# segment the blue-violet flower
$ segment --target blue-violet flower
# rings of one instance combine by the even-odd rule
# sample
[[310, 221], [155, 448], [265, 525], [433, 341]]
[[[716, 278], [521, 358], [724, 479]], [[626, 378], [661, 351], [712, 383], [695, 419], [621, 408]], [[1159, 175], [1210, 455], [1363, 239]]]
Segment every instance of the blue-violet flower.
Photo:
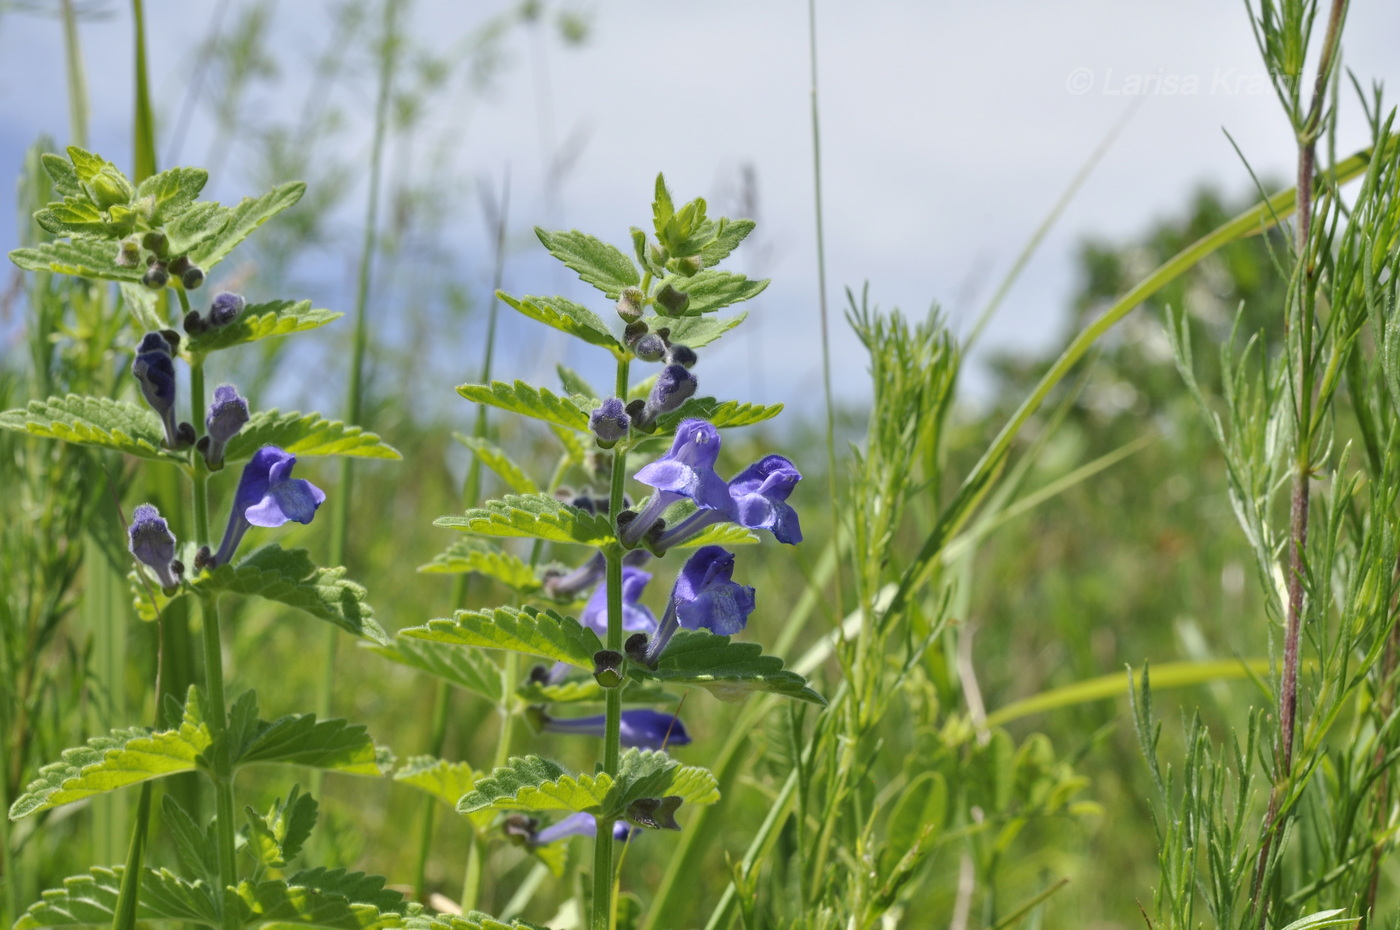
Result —
[[590, 414], [589, 427], [602, 448], [610, 448], [626, 436], [630, 425], [630, 420], [622, 400], [616, 397], [610, 397], [602, 401], [601, 405]]
[[683, 567], [674, 586], [671, 599], [655, 634], [648, 643], [643, 661], [653, 668], [679, 627], [695, 630], [707, 629], [716, 634], [730, 636], [742, 630], [755, 607], [755, 589], [732, 582], [734, 556], [719, 546], [705, 546], [696, 550]]
[[174, 569], [176, 539], [170, 531], [167, 523], [152, 504], [142, 504], [135, 508], [129, 528], [129, 550], [137, 560], [153, 570], [162, 588], [168, 593], [172, 593], [179, 585], [178, 572]]
[[213, 560], [215, 566], [226, 564], [230, 561], [249, 526], [276, 527], [291, 521], [308, 524], [327, 495], [308, 481], [290, 477], [297, 457], [274, 446], [265, 446], [257, 451], [244, 468], [235, 497], [225, 535]]
[[[669, 746], [684, 746], [692, 741], [679, 718], [650, 709], [638, 708], [623, 711], [621, 715], [620, 734], [622, 746], [642, 749], [659, 750]], [[573, 718], [556, 718], [540, 713], [540, 727], [546, 732], [569, 733], [604, 737], [606, 715]]]
[[246, 400], [240, 396], [234, 386], [226, 384], [216, 387], [213, 400], [206, 417], [206, 429], [209, 441], [205, 454], [206, 463], [214, 470], [222, 466], [226, 444], [249, 420], [249, 408]]
[[728, 506], [721, 509], [699, 511], [662, 533], [654, 543], [661, 551], [687, 539], [706, 526], [715, 522], [730, 521], [749, 529], [768, 529], [781, 543], [796, 544], [803, 539], [797, 513], [786, 501], [802, 477], [791, 461], [781, 455], [770, 455], [751, 465], [729, 482], [727, 488]]
[[714, 509], [727, 512], [731, 505], [727, 483], [713, 470], [720, 450], [720, 438], [718, 430], [706, 420], [686, 419], [679, 424], [670, 450], [658, 460], [642, 467], [635, 476], [636, 480], [656, 489], [646, 506], [620, 533], [624, 546], [635, 546], [670, 505], [684, 498], [692, 500], [701, 511]]
[[682, 365], [671, 364], [664, 367], [655, 382], [639, 418], [642, 426], [649, 427], [658, 416], [676, 409], [696, 392], [698, 385], [696, 377]]
[[226, 292], [216, 295], [211, 303], [208, 315], [209, 325], [216, 327], [222, 327], [233, 321], [244, 310], [245, 302], [243, 296]]
[[[570, 836], [597, 836], [597, 819], [593, 815], [585, 813], [576, 813], [534, 834], [530, 841], [531, 845], [542, 846]], [[625, 841], [637, 830], [625, 821], [619, 820], [613, 824], [613, 834], [615, 839]]]

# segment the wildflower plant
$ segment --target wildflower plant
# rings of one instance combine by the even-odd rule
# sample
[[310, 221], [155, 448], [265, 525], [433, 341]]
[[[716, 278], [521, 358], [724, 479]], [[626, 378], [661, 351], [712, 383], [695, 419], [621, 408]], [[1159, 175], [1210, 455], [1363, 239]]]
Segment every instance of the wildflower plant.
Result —
[[[372, 433], [313, 414], [254, 411], [233, 385], [220, 385], [207, 397], [204, 372], [210, 355], [266, 338], [317, 329], [340, 316], [302, 301], [247, 302], [239, 295], [219, 293], [201, 310], [199, 292], [224, 260], [261, 224], [297, 202], [304, 186], [292, 182], [230, 208], [198, 198], [209, 176], [201, 168], [176, 168], [134, 181], [98, 155], [70, 146], [66, 158], [47, 154], [41, 162], [61, 198], [35, 213], [36, 223], [55, 238], [10, 253], [17, 266], [43, 274], [64, 274], [116, 285], [133, 326], [115, 328], [132, 355], [126, 369], [131, 400], [73, 394], [49, 397], [0, 414], [0, 428], [125, 454], [130, 459], [176, 467], [188, 488], [162, 512], [151, 502], [134, 507], [125, 543], [135, 563], [129, 578], [137, 615], [160, 624], [174, 601], [193, 599], [201, 612], [204, 680], [184, 694], [163, 693], [158, 679], [155, 725], [113, 730], [43, 766], [8, 811], [12, 821], [137, 784], [141, 787], [126, 864], [96, 867], [44, 895], [19, 922], [28, 928], [65, 927], [99, 923], [129, 928], [135, 920], [172, 920], [232, 930], [261, 924], [387, 926], [401, 924], [408, 912], [400, 895], [383, 890], [383, 880], [341, 870], [291, 869], [317, 819], [317, 801], [295, 786], [267, 810], [235, 810], [236, 773], [251, 764], [277, 763], [379, 777], [391, 759], [360, 726], [295, 711], [262, 720], [254, 691], [225, 699], [219, 604], [224, 595], [264, 598], [372, 642], [390, 641], [375, 620], [363, 587], [345, 578], [345, 569], [318, 566], [308, 551], [268, 543], [251, 552], [241, 543], [251, 528], [311, 522], [328, 496], [307, 477], [291, 475], [298, 457], [335, 455], [398, 459], [398, 453]], [[187, 808], [172, 791], [162, 798], [158, 829], [173, 838], [177, 869], [152, 869], [145, 864], [154, 780], [196, 771], [206, 777], [212, 789], [212, 812]], [[225, 486], [235, 484], [222, 543], [215, 536], [210, 489], [222, 473]]]
[[[703, 349], [743, 321], [745, 313], [721, 317], [716, 312], [758, 295], [768, 283], [717, 268], [754, 228], [751, 220], [710, 219], [702, 198], [677, 207], [661, 177], [656, 180], [652, 231], [632, 230], [632, 256], [583, 232], [536, 232], [543, 246], [616, 307], [616, 324], [568, 298], [496, 295], [519, 312], [611, 354], [616, 376], [609, 392], [598, 391], [565, 369], [564, 394], [518, 382], [462, 385], [463, 398], [539, 421], [557, 436], [564, 451], [552, 485], [539, 488], [502, 450], [478, 440], [477, 455], [519, 492], [435, 522], [486, 541], [451, 547], [430, 570], [471, 571], [499, 580], [533, 603], [467, 610], [401, 631], [391, 656], [430, 671], [471, 663], [509, 719], [523, 711], [539, 732], [601, 736], [601, 760], [592, 771], [572, 772], [540, 755], [513, 756], [489, 773], [475, 772], [455, 807], [482, 826], [496, 813], [507, 815], [502, 833], [527, 837], [531, 848], [557, 836], [586, 831], [595, 837], [589, 927], [608, 928], [613, 922], [617, 828], [683, 829], [688, 808], [717, 801], [719, 785], [709, 770], [672, 759], [669, 750], [691, 742], [667, 689], [698, 688], [731, 702], [762, 691], [824, 706], [804, 678], [753, 643], [733, 641], [765, 597], [740, 581], [754, 556], [737, 556], [731, 549], [758, 542], [757, 527], [790, 544], [801, 540], [796, 513], [786, 501], [800, 475], [788, 460], [773, 455], [727, 482], [716, 470], [723, 431], [769, 420], [782, 408], [704, 396]], [[673, 567], [675, 582], [660, 621], [639, 599], [662, 566]], [[604, 500], [567, 493], [555, 485], [570, 469], [609, 492]], [[506, 651], [505, 667], [482, 673], [479, 658], [464, 659], [461, 647]], [[529, 563], [492, 543], [513, 538], [537, 540]], [[572, 569], [548, 570], [539, 563], [540, 544], [549, 544]], [[546, 661], [520, 683], [513, 653]], [[653, 491], [638, 507], [628, 506], [628, 478]], [[570, 704], [604, 704], [601, 716], [572, 713]], [[541, 827], [534, 815], [562, 816], [553, 826]], [[444, 763], [423, 759], [416, 772]], [[649, 550], [658, 562], [641, 569]]]

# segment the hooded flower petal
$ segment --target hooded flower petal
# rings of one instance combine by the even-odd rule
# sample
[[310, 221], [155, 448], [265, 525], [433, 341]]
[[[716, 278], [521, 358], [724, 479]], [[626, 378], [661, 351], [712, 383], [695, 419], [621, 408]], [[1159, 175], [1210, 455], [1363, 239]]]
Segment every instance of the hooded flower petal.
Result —
[[254, 454], [243, 470], [224, 538], [214, 558], [215, 566], [228, 563], [249, 526], [278, 527], [289, 521], [309, 524], [317, 509], [326, 498], [325, 493], [304, 479], [292, 478], [290, 474], [297, 458], [293, 455], [273, 446], [266, 446]]
[[129, 532], [129, 550], [138, 561], [152, 569], [163, 589], [172, 589], [178, 586], [179, 581], [172, 567], [175, 557], [176, 540], [156, 508], [149, 504], [142, 504], [133, 511]]
[[734, 521], [749, 529], [769, 529], [781, 543], [795, 544], [803, 540], [797, 515], [786, 500], [802, 476], [787, 458], [777, 455], [770, 455], [748, 467], [730, 482], [728, 492], [733, 502]]
[[[638, 603], [640, 597], [652, 577], [650, 573], [625, 564], [622, 568], [622, 618], [624, 632], [651, 632], [658, 626], [655, 617], [650, 609]], [[607, 593], [606, 584], [600, 584], [593, 593], [583, 611], [580, 622], [605, 638], [607, 631]]]
[[[678, 717], [649, 709], [640, 708], [626, 710], [621, 713], [620, 737], [622, 746], [656, 750], [672, 746], [688, 745], [692, 740]], [[541, 727], [546, 732], [552, 732], [604, 736], [606, 717], [602, 715], [576, 718], [553, 718], [542, 714]]]
[[732, 635], [743, 629], [756, 604], [754, 588], [732, 582], [734, 556], [717, 545], [698, 548], [682, 569], [673, 589], [671, 600], [655, 634], [648, 644], [642, 661], [654, 668], [678, 628], [705, 629], [720, 635]]
[[148, 333], [143, 337], [132, 365], [132, 372], [140, 384], [143, 397], [161, 419], [166, 433], [166, 445], [172, 449], [180, 447], [174, 410], [177, 392], [176, 377], [170, 345], [160, 333]]
[[676, 410], [686, 400], [695, 394], [698, 384], [696, 377], [681, 364], [670, 364], [665, 367], [657, 377], [639, 418], [642, 426], [648, 427], [662, 414]]
[[636, 480], [657, 489], [645, 508], [622, 532], [623, 542], [629, 546], [635, 546], [661, 517], [667, 507], [683, 498], [690, 498], [701, 511], [715, 509], [726, 511], [730, 505], [727, 483], [713, 470], [720, 450], [720, 437], [717, 429], [706, 420], [688, 419], [679, 424], [670, 450], [659, 459], [641, 468], [636, 474]]

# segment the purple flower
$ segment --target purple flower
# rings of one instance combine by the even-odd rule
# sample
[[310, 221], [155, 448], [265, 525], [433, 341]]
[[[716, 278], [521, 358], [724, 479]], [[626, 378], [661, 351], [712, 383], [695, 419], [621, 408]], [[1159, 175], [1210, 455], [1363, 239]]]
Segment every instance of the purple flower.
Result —
[[[576, 813], [547, 828], [537, 831], [529, 841], [531, 845], [538, 846], [545, 845], [570, 836], [597, 836], [597, 818], [587, 813]], [[614, 839], [625, 841], [637, 830], [625, 821], [619, 820], [613, 824]]]
[[129, 550], [136, 559], [153, 570], [161, 586], [168, 594], [180, 585], [178, 576], [181, 572], [175, 568], [175, 547], [176, 541], [167, 524], [153, 505], [143, 504], [134, 509], [129, 530]]
[[222, 466], [226, 444], [249, 420], [248, 402], [240, 396], [234, 386], [226, 384], [216, 387], [213, 400], [206, 417], [206, 429], [209, 441], [205, 454], [206, 463], [212, 468], [218, 468]]
[[543, 583], [543, 589], [549, 596], [560, 599], [571, 598], [604, 579], [606, 562], [602, 552], [598, 552], [585, 563], [567, 574], [550, 574]]
[[610, 448], [620, 440], [627, 436], [630, 420], [622, 400], [616, 397], [610, 397], [602, 401], [601, 405], [590, 414], [589, 427], [601, 447]]
[[661, 551], [687, 539], [712, 522], [730, 521], [749, 529], [768, 529], [780, 543], [795, 544], [803, 540], [799, 520], [795, 510], [785, 502], [802, 477], [790, 460], [780, 455], [769, 455], [750, 466], [729, 482], [727, 489], [728, 502], [725, 508], [697, 512], [660, 535], [654, 543]]
[[216, 295], [211, 304], [208, 315], [209, 324], [214, 327], [222, 327], [233, 321], [244, 310], [245, 302], [243, 296], [226, 292]]
[[620, 532], [624, 545], [635, 546], [670, 505], [684, 498], [692, 500], [701, 511], [712, 509], [727, 511], [731, 505], [727, 485], [713, 469], [721, 447], [719, 433], [708, 421], [688, 418], [679, 424], [670, 450], [658, 460], [641, 468], [634, 477], [640, 482], [656, 489], [644, 510]]
[[[643, 708], [623, 711], [621, 715], [620, 737], [622, 746], [658, 750], [671, 746], [682, 746], [690, 743], [691, 739], [678, 717]], [[575, 718], [553, 718], [539, 711], [540, 727], [546, 732], [569, 733], [604, 737], [606, 719], [604, 715]]]
[[648, 644], [643, 661], [653, 668], [678, 628], [682, 626], [691, 630], [707, 629], [716, 634], [730, 636], [742, 630], [755, 607], [755, 589], [732, 582], [734, 556], [719, 546], [705, 546], [697, 550], [684, 565], [673, 589], [671, 600], [655, 634]]
[[265, 446], [257, 451], [243, 469], [225, 535], [213, 560], [215, 566], [228, 564], [249, 526], [276, 527], [291, 521], [309, 525], [317, 509], [327, 496], [308, 481], [290, 477], [297, 457], [274, 446]]
[[[628, 632], [650, 632], [658, 626], [655, 617], [651, 610], [638, 602], [646, 586], [652, 578], [651, 574], [633, 566], [623, 565], [622, 570], [622, 628]], [[584, 608], [580, 621], [583, 625], [592, 629], [602, 637], [606, 637], [608, 620], [607, 611], [607, 584], [600, 584], [595, 590]]]
[[143, 397], [161, 419], [165, 430], [167, 447], [174, 449], [181, 447], [174, 409], [176, 399], [176, 377], [170, 345], [161, 334], [152, 332], [143, 337], [132, 365], [132, 372], [140, 384]]
[[665, 367], [658, 376], [639, 417], [640, 425], [648, 428], [660, 415], [675, 410], [687, 399], [694, 395], [698, 386], [698, 381], [683, 365], [671, 364]]

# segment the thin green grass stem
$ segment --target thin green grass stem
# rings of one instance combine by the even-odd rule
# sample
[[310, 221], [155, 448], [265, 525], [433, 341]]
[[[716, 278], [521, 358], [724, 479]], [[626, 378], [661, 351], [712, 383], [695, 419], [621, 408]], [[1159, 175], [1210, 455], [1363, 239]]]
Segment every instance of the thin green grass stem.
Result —
[[63, 25], [71, 143], [82, 149], [88, 148], [87, 129], [90, 108], [84, 64], [78, 33], [76, 9], [73, 0], [61, 0], [61, 13]]
[[144, 12], [142, 0], [132, 0], [134, 35], [135, 108], [133, 125], [134, 133], [133, 145], [134, 167], [132, 181], [137, 185], [156, 173], [154, 116], [150, 100], [144, 22]]

